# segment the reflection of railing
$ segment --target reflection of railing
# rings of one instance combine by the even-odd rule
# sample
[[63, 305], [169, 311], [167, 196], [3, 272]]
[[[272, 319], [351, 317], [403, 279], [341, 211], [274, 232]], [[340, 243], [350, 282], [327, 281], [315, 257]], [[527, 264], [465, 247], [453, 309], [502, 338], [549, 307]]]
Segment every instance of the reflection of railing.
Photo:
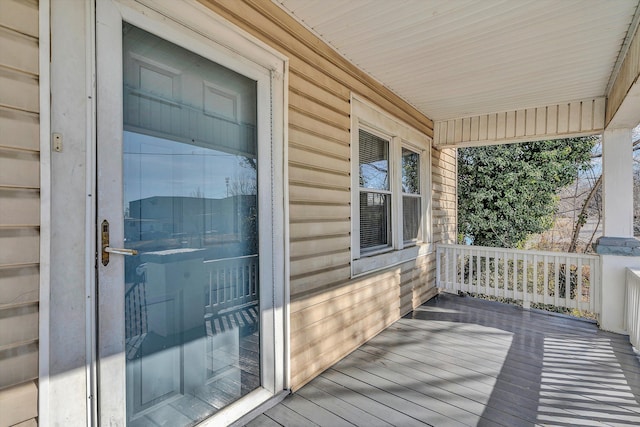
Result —
[[258, 255], [249, 255], [240, 257], [210, 260], [204, 262], [205, 270], [209, 280], [206, 310], [211, 313], [230, 307], [236, 306], [257, 300], [258, 296]]
[[629, 338], [631, 343], [636, 349], [640, 349], [640, 270], [627, 269], [626, 276], [626, 314], [625, 319], [626, 325], [626, 329], [629, 334]]
[[146, 302], [145, 282], [144, 279], [131, 285], [129, 285], [125, 293], [125, 336], [128, 341], [130, 338], [141, 336], [146, 333], [148, 324]]
[[453, 292], [459, 291], [521, 301], [525, 307], [537, 304], [599, 313], [599, 298], [600, 286], [599, 257], [594, 255], [533, 251], [461, 245], [439, 244], [437, 250], [436, 275], [437, 286]]

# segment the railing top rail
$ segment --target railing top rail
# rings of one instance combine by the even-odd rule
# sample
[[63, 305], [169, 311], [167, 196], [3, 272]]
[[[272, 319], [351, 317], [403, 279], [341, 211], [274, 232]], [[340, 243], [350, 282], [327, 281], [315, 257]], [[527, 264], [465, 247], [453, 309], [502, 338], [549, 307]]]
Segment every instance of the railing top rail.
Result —
[[599, 256], [598, 255], [549, 251], [529, 250], [506, 248], [502, 248], [470, 245], [450, 244], [439, 243], [435, 246], [438, 248], [445, 248], [458, 249], [464, 251], [482, 251], [498, 253], [515, 253], [527, 255], [550, 256], [560, 256], [568, 258], [598, 260]]
[[640, 267], [627, 267], [626, 269], [628, 273], [632, 274], [640, 278]]
[[229, 261], [247, 259], [254, 258], [258, 257], [258, 254], [254, 254], [252, 255], [248, 255], [244, 256], [234, 257], [225, 258], [208, 260], [204, 261], [204, 264], [220, 262], [224, 262]]

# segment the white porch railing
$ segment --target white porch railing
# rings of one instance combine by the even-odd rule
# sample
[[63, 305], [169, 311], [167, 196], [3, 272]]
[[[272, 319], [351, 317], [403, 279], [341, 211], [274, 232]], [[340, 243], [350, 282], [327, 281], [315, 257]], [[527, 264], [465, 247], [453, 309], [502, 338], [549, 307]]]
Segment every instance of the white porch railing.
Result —
[[640, 270], [628, 268], [626, 274], [626, 299], [625, 322], [625, 327], [629, 335], [630, 342], [636, 349], [640, 349]]
[[257, 300], [258, 296], [258, 255], [250, 255], [239, 257], [211, 260], [204, 262], [205, 271], [209, 281], [208, 288], [208, 300], [205, 308], [209, 313], [214, 312], [230, 307], [237, 306]]
[[529, 308], [531, 304], [541, 304], [570, 309], [575, 309], [600, 314], [600, 284], [599, 257], [595, 255], [509, 249], [462, 245], [438, 244], [437, 249], [436, 278], [436, 286], [453, 293], [460, 291], [522, 301], [524, 307]]

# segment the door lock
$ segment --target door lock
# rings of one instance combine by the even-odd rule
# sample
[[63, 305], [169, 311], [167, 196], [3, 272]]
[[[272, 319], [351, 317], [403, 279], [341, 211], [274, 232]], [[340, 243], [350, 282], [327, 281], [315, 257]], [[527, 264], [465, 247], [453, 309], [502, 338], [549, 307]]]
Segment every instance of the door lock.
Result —
[[107, 220], [103, 220], [101, 224], [101, 236], [102, 258], [102, 262], [103, 266], [107, 266], [109, 262], [110, 254], [116, 254], [128, 256], [133, 256], [138, 254], [138, 251], [134, 249], [118, 248], [113, 248], [109, 246], [109, 223]]

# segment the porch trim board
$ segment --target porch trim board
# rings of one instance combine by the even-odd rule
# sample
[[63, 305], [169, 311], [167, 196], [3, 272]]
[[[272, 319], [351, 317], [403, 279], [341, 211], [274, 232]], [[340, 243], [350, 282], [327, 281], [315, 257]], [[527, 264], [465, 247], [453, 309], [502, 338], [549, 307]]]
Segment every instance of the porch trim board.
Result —
[[453, 146], [460, 147], [510, 143], [591, 135], [598, 134], [604, 131], [606, 98], [601, 97], [587, 99], [511, 111], [493, 113], [469, 117], [457, 118], [435, 122], [435, 131], [434, 144], [438, 147]]
[[436, 285], [448, 292], [466, 292], [521, 301], [525, 308], [530, 308], [532, 304], [539, 304], [561, 308], [582, 310], [596, 314], [600, 314], [600, 294], [601, 290], [600, 257], [596, 255], [510, 249], [463, 245], [438, 244], [437, 248], [436, 269]]

